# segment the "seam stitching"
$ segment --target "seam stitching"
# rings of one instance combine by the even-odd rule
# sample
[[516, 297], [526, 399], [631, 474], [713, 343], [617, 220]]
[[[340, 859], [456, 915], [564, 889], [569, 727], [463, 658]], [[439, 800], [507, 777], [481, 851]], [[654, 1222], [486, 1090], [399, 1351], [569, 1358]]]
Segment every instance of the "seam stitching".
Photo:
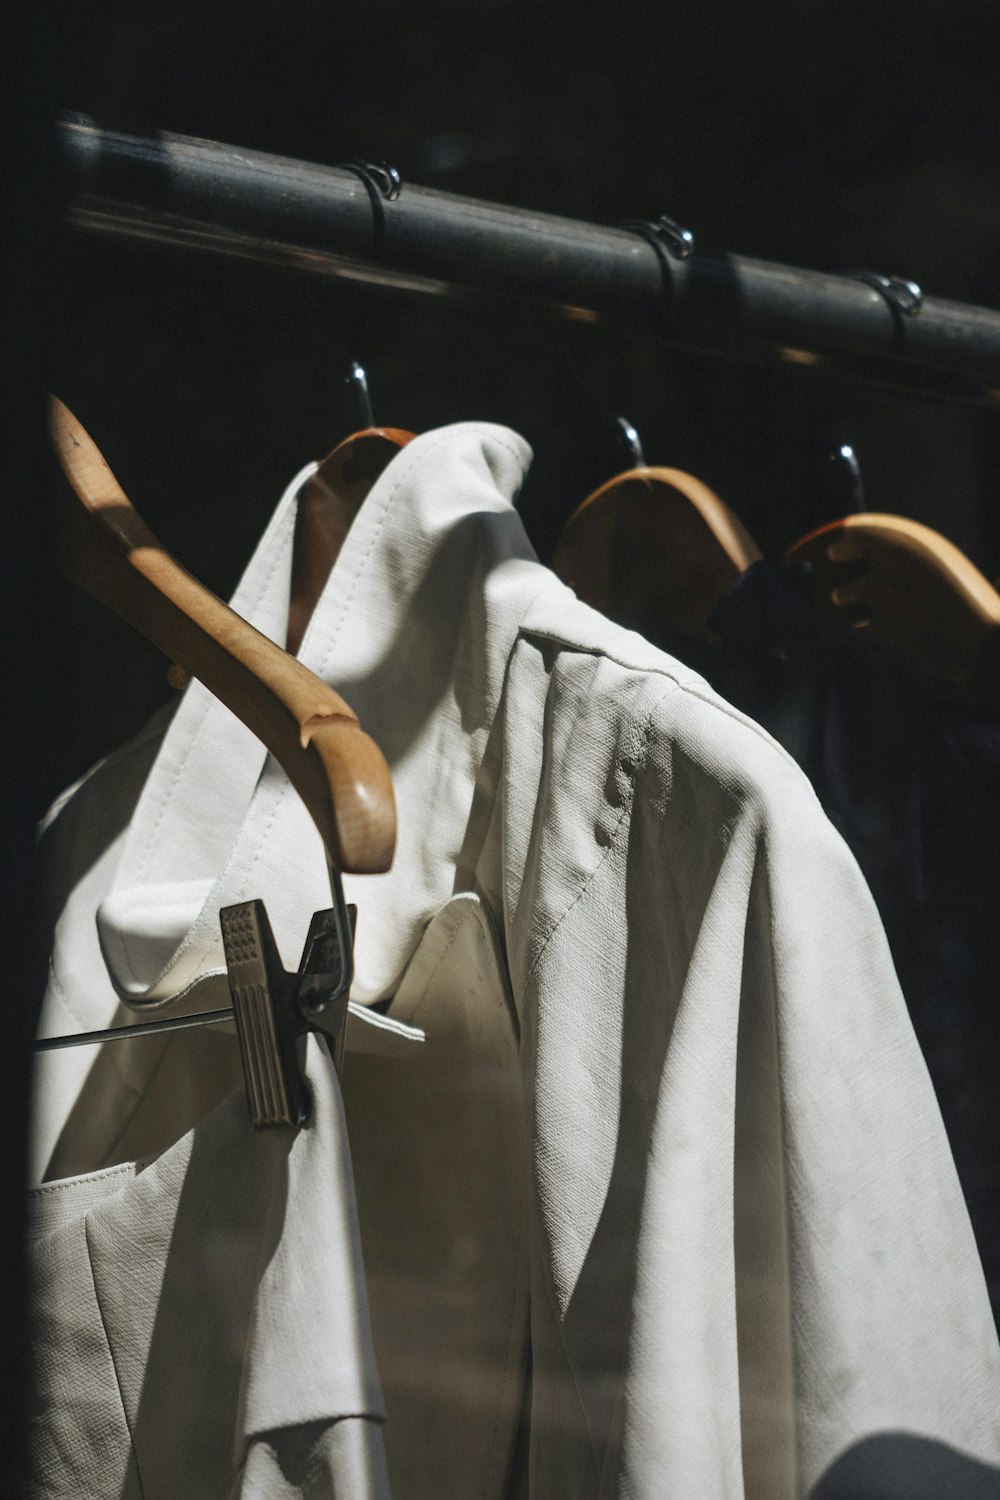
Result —
[[[187, 767], [191, 755], [209, 717], [210, 712], [216, 701], [206, 688], [206, 700], [200, 712], [188, 730], [188, 741], [169, 783], [164, 792], [154, 827], [144, 841], [139, 857], [139, 862], [134, 879], [140, 880], [146, 873], [155, 840], [171, 803], [176, 793], [178, 783]], [[271, 587], [282, 557], [282, 548], [278, 546], [267, 572], [258, 585], [250, 601], [253, 613], [258, 610], [262, 600]], [[122, 943], [132, 976], [136, 983], [140, 982], [134, 970], [127, 946]]]
[[81, 1184], [107, 1181], [118, 1175], [134, 1176], [139, 1161], [119, 1164], [114, 1166], [40, 1185], [29, 1190], [29, 1201], [54, 1193], [71, 1190]]
[[634, 805], [635, 782], [648, 761], [649, 748], [652, 737], [653, 720], [670, 688], [650, 708], [643, 730], [644, 745], [642, 758], [631, 779], [634, 794], [622, 806], [602, 855], [574, 896], [555, 921], [546, 935], [525, 977], [523, 988], [525, 996], [535, 976], [539, 965], [556, 932], [573, 909], [585, 895], [599, 874], [614, 847], [626, 818], [631, 812]]
[[[348, 592], [339, 615], [334, 624], [324, 650], [322, 662], [317, 674], [324, 677], [359, 585], [387, 518], [392, 502], [410, 473], [418, 464], [412, 458], [409, 464], [401, 468], [391, 488], [387, 492], [366, 550], [356, 569]], [[437, 450], [443, 441], [443, 436], [439, 436], [438, 440], [425, 448], [422, 454], [418, 453], [417, 460]]]
[[[407, 447], [399, 457], [410, 460], [401, 465], [392, 488], [387, 492], [367, 549], [356, 569], [350, 588], [339, 617], [333, 627], [324, 652], [322, 663], [318, 670], [318, 675], [323, 676], [326, 672], [353, 600], [396, 495], [415, 470], [423, 466], [430, 455], [455, 437], [451, 429], [445, 428], [438, 435], [436, 440], [414, 453]], [[523, 457], [517, 449], [502, 438], [491, 435], [491, 441], [517, 461]]]
[[577, 653], [604, 658], [628, 671], [641, 675], [665, 678], [676, 688], [705, 705], [709, 709], [719, 713], [754, 735], [798, 772], [802, 769], [787, 750], [758, 724], [735, 709], [719, 695], [709, 698], [705, 690], [715, 693], [707, 682], [683, 679], [661, 666], [637, 663], [600, 646], [589, 646], [547, 629], [524, 626], [520, 633], [522, 639], [532, 637], [549, 640]]
[[97, 1286], [94, 1271], [89, 1221], [85, 1217], [84, 1224], [84, 1237], [87, 1254], [88, 1266], [94, 1298], [115, 1380], [123, 1418], [130, 1441], [130, 1454], [140, 1493], [144, 1500], [145, 1494], [135, 1437], [125, 1403], [121, 1380]]

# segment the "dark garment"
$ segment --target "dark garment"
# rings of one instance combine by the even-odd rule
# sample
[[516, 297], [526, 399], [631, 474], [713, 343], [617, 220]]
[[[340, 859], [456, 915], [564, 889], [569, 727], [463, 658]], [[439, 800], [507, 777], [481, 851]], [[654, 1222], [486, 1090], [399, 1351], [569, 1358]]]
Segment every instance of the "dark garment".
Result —
[[879, 907], [907, 1004], [936, 1089], [985, 1268], [995, 1318], [1000, 1326], [1000, 715], [973, 707], [903, 667], [871, 642], [827, 623], [815, 604], [806, 565], [783, 570], [764, 560], [745, 573], [709, 622], [722, 641], [717, 650], [674, 637], [656, 642], [702, 673], [727, 700], [761, 724], [794, 756], [810, 777], [825, 810], [854, 853]]

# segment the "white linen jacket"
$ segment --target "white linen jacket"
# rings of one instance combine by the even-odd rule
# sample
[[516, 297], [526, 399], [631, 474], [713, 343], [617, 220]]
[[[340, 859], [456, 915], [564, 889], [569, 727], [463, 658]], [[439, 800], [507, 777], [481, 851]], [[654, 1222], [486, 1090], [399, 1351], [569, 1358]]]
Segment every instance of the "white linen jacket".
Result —
[[[445, 959], [443, 1014], [464, 1016], [449, 1065], [409, 1093], [360, 1069], [344, 1085], [379, 1370], [386, 1391], [389, 1473], [399, 1495], [727, 1500], [878, 1493], [879, 1474], [915, 1500], [942, 1471], [991, 1485], [1000, 1452], [1000, 1357], [976, 1250], [938, 1111], [868, 888], [801, 772], [777, 744], [676, 661], [582, 605], [533, 555], [513, 503], [531, 453], [508, 429], [470, 422], [420, 436], [391, 461], [354, 522], [304, 639], [299, 658], [344, 694], [388, 757], [396, 787], [400, 842], [391, 872], [344, 882], [359, 908], [355, 1000], [387, 1000], [404, 1021], [434, 1007], [435, 975]], [[53, 812], [47, 835], [64, 890], [54, 892], [53, 971], [43, 1026], [51, 1032], [108, 1024], [118, 1009], [225, 1004], [218, 907], [263, 896], [289, 967], [313, 910], [327, 903], [319, 839], [281, 771], [223, 707], [194, 683], [174, 716], [98, 769]], [[231, 1039], [185, 1032], [186, 1041], [118, 1043], [98, 1060], [58, 1053], [39, 1069], [38, 1167], [58, 1176], [160, 1150], [239, 1077]], [[287, 616], [295, 495], [308, 469], [290, 486], [234, 598], [234, 607], [280, 642]], [[439, 1204], [457, 1134], [431, 1119], [436, 1088], [468, 1100], [486, 1067], [493, 1081], [477, 1129], [483, 1140]], [[412, 1285], [388, 1190], [377, 1185], [396, 1147], [428, 1187], [413, 1195]], [[462, 1305], [432, 1356], [463, 1376], [419, 1386], [423, 1306]], [[436, 1259], [419, 1248], [437, 1233], [454, 1267], [493, 1251], [465, 1301], [432, 1284]], [[479, 1430], [466, 1453], [454, 1434]]]
[[233, 1093], [161, 1155], [43, 1184], [31, 1196], [36, 1407], [32, 1430], [33, 1494], [49, 1500], [155, 1500], [172, 1496], [199, 1500], [386, 1499], [389, 1489], [382, 1433], [384, 1406], [372, 1346], [343, 1112], [324, 1043], [310, 1041], [308, 1071], [314, 1106], [308, 1126], [298, 1132], [251, 1133], [244, 1097]]

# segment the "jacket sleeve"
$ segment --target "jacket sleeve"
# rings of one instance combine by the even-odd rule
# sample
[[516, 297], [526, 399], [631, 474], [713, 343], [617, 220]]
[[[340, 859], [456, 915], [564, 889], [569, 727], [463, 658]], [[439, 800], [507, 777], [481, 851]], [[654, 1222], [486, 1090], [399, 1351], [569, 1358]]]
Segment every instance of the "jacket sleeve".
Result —
[[[531, 1101], [536, 1245], [532, 1290], [536, 1389], [532, 1439], [548, 1475], [576, 1473], [574, 1494], [758, 1496], [776, 1500], [834, 1483], [849, 1454], [905, 1435], [988, 1462], [1000, 1458], [1000, 1360], [981, 1269], [935, 1099], [906, 1012], [878, 917], [860, 872], [798, 769], [770, 738], [701, 685], [525, 642], [509, 676], [496, 875]], [[544, 733], [524, 733], [542, 698]]]

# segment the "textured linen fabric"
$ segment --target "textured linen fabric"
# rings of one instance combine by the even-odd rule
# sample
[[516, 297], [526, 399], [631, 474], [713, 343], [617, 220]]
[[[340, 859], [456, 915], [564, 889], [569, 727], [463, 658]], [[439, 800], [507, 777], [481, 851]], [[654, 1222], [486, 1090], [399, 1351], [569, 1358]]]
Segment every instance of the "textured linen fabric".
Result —
[[[400, 840], [391, 873], [344, 882], [359, 907], [356, 1000], [404, 996], [403, 976], [434, 916], [456, 897], [475, 895], [482, 911], [456, 928], [481, 934], [464, 1004], [447, 1012], [456, 1039], [487, 993], [509, 992], [519, 1044], [520, 1095], [504, 1074], [487, 1126], [494, 1170], [517, 1188], [517, 1140], [499, 1127], [524, 1099], [531, 1367], [512, 1482], [480, 1443], [476, 1487], [452, 1479], [451, 1494], [503, 1495], [508, 1482], [537, 1498], [846, 1495], [868, 1454], [911, 1498], [927, 1494], [928, 1450], [944, 1465], [979, 1466], [993, 1488], [1000, 1449], [1000, 1359], [980, 1266], [933, 1093], [899, 991], [879, 918], [856, 865], [791, 758], [687, 668], [583, 606], [534, 557], [511, 501], [531, 455], [514, 433], [484, 424], [463, 424], [418, 438], [391, 461], [354, 523], [303, 641], [300, 658], [343, 693], [389, 757], [396, 789]], [[130, 1008], [207, 1004], [223, 973], [218, 906], [262, 895], [288, 964], [325, 892], [320, 843], [284, 775], [196, 683], [159, 739], [127, 749], [66, 802], [49, 825], [54, 848], [121, 781], [118, 827], [92, 839], [102, 874], [70, 891], [57, 930], [48, 1030], [72, 1007], [87, 1026]], [[116, 1099], [92, 1125], [90, 1075], [52, 1067], [39, 1108], [39, 1164], [72, 1159], [75, 1127], [113, 1164], [129, 1131], [138, 1141], [159, 1068], [197, 1074], [199, 1058], [180, 1050], [157, 1062], [118, 1043]], [[235, 606], [279, 639], [287, 606], [295, 485], [291, 486], [240, 587]], [[453, 1443], [458, 1408], [444, 1389], [424, 1407], [421, 1452]], [[364, 1233], [367, 1180], [358, 1142], [378, 1156], [379, 1113], [365, 1092], [367, 1130], [351, 1128]], [[501, 1262], [518, 1368], [517, 1236], [511, 1226]], [[364, 1246], [378, 1342], [377, 1287], [399, 1286], [399, 1268]], [[474, 1348], [493, 1348], [502, 1301], [483, 1287], [483, 1329], [465, 1333]], [[378, 1354], [383, 1381], [407, 1387], [384, 1337]], [[453, 1067], [481, 1054], [467, 1033]], [[501, 1427], [517, 1405], [504, 1375]], [[413, 1116], [408, 1150], [417, 1155], [422, 1116]], [[490, 1055], [508, 1057], [498, 1022]], [[499, 978], [487, 979], [490, 930]], [[153, 760], [138, 802], [130, 794]]]
[[766, 728], [803, 766], [826, 812], [856, 857], [879, 908], [905, 998], [936, 1092], [980, 1250], [996, 1323], [1000, 1326], [1000, 1107], [996, 1060], [1000, 1053], [1000, 1007], [997, 1003], [1000, 939], [996, 900], [1000, 881], [1000, 713], [970, 704], [883, 650], [863, 632], [846, 631], [820, 613], [807, 564], [780, 567], [761, 559], [741, 575], [708, 622], [719, 641], [718, 648], [677, 637], [649, 637], [703, 674], [722, 695]]
[[243, 1096], [229, 1098], [158, 1159], [43, 1185], [31, 1196], [36, 1388], [33, 1430], [34, 1494], [94, 1500], [236, 1497], [263, 1500], [279, 1495], [386, 1497], [389, 1493], [382, 1439], [384, 1409], [372, 1350], [344, 1121], [332, 1067], [324, 1046], [311, 1040], [307, 1071], [314, 1100], [310, 1121], [301, 1131], [253, 1134]]
[[491, 923], [476, 895], [462, 894], [448, 902], [427, 929], [393, 1001], [389, 1014], [422, 1029], [427, 1045], [400, 1049], [390, 1058], [372, 1048], [346, 1057], [343, 1084], [376, 1354], [386, 1405], [385, 1444], [393, 1492], [399, 1497], [504, 1496], [518, 1434], [529, 1342], [528, 1169], [515, 1013]]

